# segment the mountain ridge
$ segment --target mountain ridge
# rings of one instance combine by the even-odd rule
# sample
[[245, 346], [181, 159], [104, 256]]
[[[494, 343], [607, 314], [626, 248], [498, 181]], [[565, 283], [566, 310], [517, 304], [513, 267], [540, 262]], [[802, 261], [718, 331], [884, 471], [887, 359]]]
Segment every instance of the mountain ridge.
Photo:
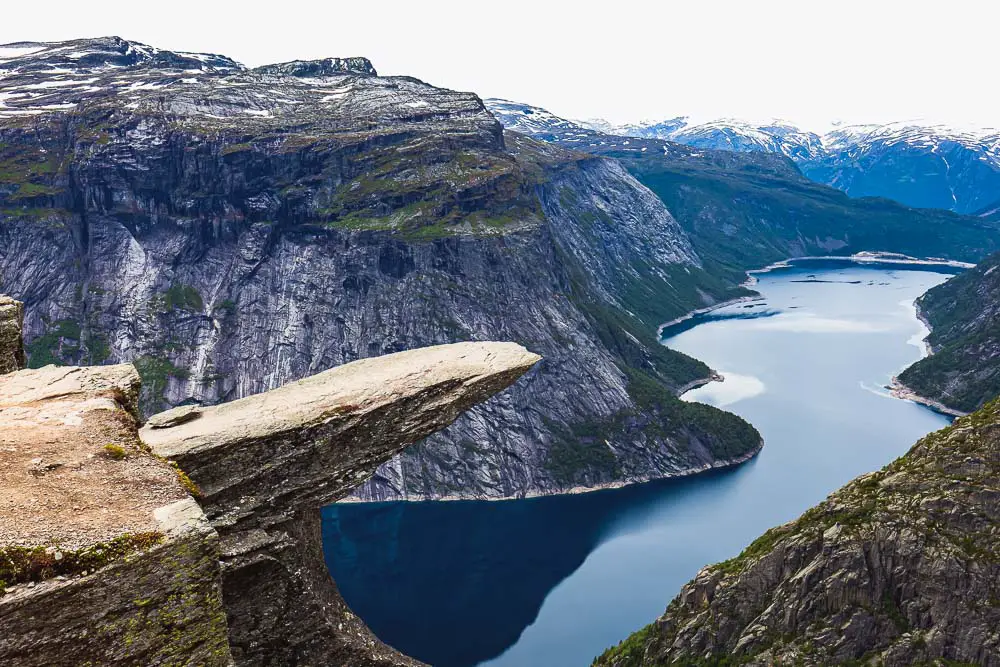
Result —
[[48, 46], [0, 63], [0, 279], [6, 291], [28, 302], [25, 336], [31, 365], [135, 362], [144, 380], [143, 410], [235, 400], [349, 361], [415, 347], [469, 340], [517, 340], [546, 358], [527, 380], [460, 418], [456, 425], [385, 466], [358, 492], [361, 498], [507, 497], [671, 476], [737, 460], [760, 447], [759, 434], [735, 416], [682, 403], [674, 390], [711, 373], [704, 364], [658, 345], [654, 333], [657, 323], [744, 291], [703, 269], [701, 259], [663, 203], [616, 162], [506, 133], [477, 96], [433, 87], [411, 77], [379, 77], [362, 61], [353, 69], [332, 61], [243, 69], [107, 38]]
[[890, 251], [921, 258], [942, 257], [974, 263], [991, 252], [997, 241], [997, 221], [986, 217], [965, 216], [934, 209], [915, 209], [887, 199], [869, 197], [853, 198], [839, 190], [807, 179], [792, 159], [776, 153], [760, 151], [744, 152], [693, 147], [657, 138], [620, 137], [585, 128], [530, 105], [486, 100], [486, 104], [509, 130], [526, 132], [541, 140], [574, 150], [618, 159], [639, 180], [657, 194], [685, 230], [709, 271], [735, 282], [742, 281], [743, 272], [797, 256]]
[[613, 135], [662, 139], [701, 148], [782, 154], [794, 160], [804, 174], [814, 181], [834, 186], [856, 197], [883, 196], [914, 207], [945, 209], [970, 215], [1000, 197], [1000, 131], [995, 128], [952, 127], [945, 124], [916, 121], [899, 121], [877, 124], [839, 125], [820, 133], [805, 130], [785, 121], [752, 122], [735, 119], [723, 119], [693, 123], [683, 116], [660, 122], [616, 125], [600, 121], [583, 122], [585, 127]]

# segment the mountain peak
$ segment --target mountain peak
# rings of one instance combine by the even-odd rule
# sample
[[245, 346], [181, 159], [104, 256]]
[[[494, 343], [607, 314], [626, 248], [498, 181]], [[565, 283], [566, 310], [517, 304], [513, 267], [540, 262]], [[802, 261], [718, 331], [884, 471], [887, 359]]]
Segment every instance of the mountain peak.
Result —
[[117, 36], [107, 36], [55, 42], [18, 42], [0, 45], [0, 63], [4, 69], [13, 68], [22, 70], [43, 69], [72, 69], [77, 70], [107, 67], [127, 67], [146, 66], [168, 69], [227, 70], [244, 69], [242, 65], [222, 55], [165, 51], [139, 42], [127, 40]]
[[313, 60], [299, 60], [262, 66], [255, 69], [254, 72], [300, 77], [319, 77], [343, 74], [357, 74], [373, 76], [378, 76], [377, 72], [369, 59], [362, 57], [351, 57], [347, 58], [328, 58]]

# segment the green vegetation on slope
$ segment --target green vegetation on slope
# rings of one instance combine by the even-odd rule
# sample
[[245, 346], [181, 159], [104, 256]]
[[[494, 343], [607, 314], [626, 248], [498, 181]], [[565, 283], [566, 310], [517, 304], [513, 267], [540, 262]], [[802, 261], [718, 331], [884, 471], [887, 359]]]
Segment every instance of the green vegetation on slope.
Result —
[[995, 629], [1000, 626], [1000, 539], [996, 482], [1000, 469], [1000, 400], [921, 440], [906, 454], [879, 471], [859, 477], [792, 522], [768, 530], [736, 557], [703, 570], [670, 604], [662, 617], [596, 658], [594, 664], [606, 667], [655, 667], [671, 665], [800, 664], [976, 664], [977, 656], [992, 655], [1000, 645]]
[[[621, 466], [607, 444], [614, 434], [640, 429], [649, 440], [671, 440], [680, 445], [691, 434], [703, 442], [717, 460], [730, 460], [747, 454], [760, 445], [761, 437], [754, 427], [736, 415], [707, 405], [680, 401], [675, 392], [685, 384], [710, 377], [711, 369], [702, 362], [660, 344], [654, 334], [655, 324], [703, 305], [705, 296], [720, 300], [734, 295], [721, 280], [715, 281], [695, 267], [678, 267], [678, 279], [667, 282], [650, 272], [630, 281], [624, 290], [623, 308], [615, 308], [594, 298], [586, 273], [566, 252], [561, 256], [570, 275], [570, 298], [589, 319], [602, 343], [615, 357], [619, 367], [628, 379], [627, 391], [635, 407], [603, 419], [575, 425], [569, 434], [553, 429], [559, 438], [550, 451], [546, 467], [561, 484], [567, 485], [613, 481], [621, 476]], [[695, 294], [699, 294], [697, 302], [689, 301]]]
[[1000, 227], [997, 222], [930, 209], [911, 209], [890, 200], [871, 198], [854, 199], [831, 187], [813, 183], [796, 173], [758, 169], [753, 166], [716, 165], [713, 161], [646, 154], [621, 153], [616, 155], [639, 180], [660, 197], [687, 233], [711, 273], [737, 280], [745, 269], [756, 268], [797, 255], [845, 255], [863, 251], [891, 251], [918, 257], [940, 257], [973, 262], [1000, 248]]
[[163, 542], [163, 535], [157, 531], [122, 535], [111, 540], [76, 550], [62, 550], [57, 547], [33, 547], [11, 546], [0, 548], [0, 595], [5, 587], [24, 583], [41, 581], [62, 575], [71, 576], [101, 568], [110, 563], [122, 560], [135, 553], [149, 549]]
[[967, 412], [977, 409], [1000, 394], [1000, 270], [1000, 253], [986, 259], [974, 269], [957, 276], [927, 292], [919, 301], [920, 310], [933, 329], [927, 341], [935, 353], [906, 369], [898, 378], [901, 382], [922, 396], [938, 401], [951, 408]]
[[38, 336], [28, 344], [26, 349], [28, 354], [30, 368], [39, 368], [49, 365], [61, 365], [65, 363], [64, 356], [72, 356], [79, 352], [79, 344], [81, 340], [81, 328], [78, 322], [66, 319], [52, 323], [42, 335]]

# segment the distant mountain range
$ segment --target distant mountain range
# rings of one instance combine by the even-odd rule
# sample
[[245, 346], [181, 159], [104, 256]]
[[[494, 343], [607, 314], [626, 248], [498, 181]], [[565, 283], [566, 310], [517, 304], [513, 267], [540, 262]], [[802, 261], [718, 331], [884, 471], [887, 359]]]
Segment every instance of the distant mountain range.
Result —
[[817, 182], [834, 186], [854, 197], [876, 196], [893, 199], [912, 207], [944, 209], [966, 214], [978, 214], [1000, 207], [1000, 129], [958, 129], [913, 122], [841, 126], [820, 135], [780, 120], [758, 123], [727, 119], [695, 124], [685, 117], [634, 124], [615, 125], [602, 120], [568, 121], [537, 108], [499, 100], [487, 100], [492, 111], [513, 121], [519, 113], [518, 122], [507, 126], [537, 137], [539, 128], [544, 126], [564, 140], [575, 134], [581, 139], [598, 134], [670, 141], [702, 149], [778, 153], [793, 160], [805, 176]]

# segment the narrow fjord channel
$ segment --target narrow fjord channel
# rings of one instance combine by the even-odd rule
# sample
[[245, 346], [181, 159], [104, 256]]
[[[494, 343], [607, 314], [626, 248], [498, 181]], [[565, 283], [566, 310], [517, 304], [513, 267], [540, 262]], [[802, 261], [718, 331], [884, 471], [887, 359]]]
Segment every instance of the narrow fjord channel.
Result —
[[903, 453], [920, 437], [947, 424], [947, 418], [916, 404], [892, 398], [884, 388], [892, 376], [920, 357], [924, 329], [911, 305], [916, 297], [949, 277], [947, 267], [867, 265], [813, 260], [760, 275], [757, 287], [763, 299], [719, 309], [664, 331], [664, 344], [705, 361], [727, 378], [689, 392], [684, 398], [713, 404], [748, 418], [763, 434], [766, 445], [758, 457], [736, 469], [586, 494], [499, 502], [338, 504], [324, 510], [324, 539], [328, 563], [344, 597], [384, 642], [438, 667], [563, 667], [588, 665], [595, 655], [657, 617], [680, 588], [702, 566], [732, 557], [767, 528], [790, 520], [855, 476], [879, 468]]

